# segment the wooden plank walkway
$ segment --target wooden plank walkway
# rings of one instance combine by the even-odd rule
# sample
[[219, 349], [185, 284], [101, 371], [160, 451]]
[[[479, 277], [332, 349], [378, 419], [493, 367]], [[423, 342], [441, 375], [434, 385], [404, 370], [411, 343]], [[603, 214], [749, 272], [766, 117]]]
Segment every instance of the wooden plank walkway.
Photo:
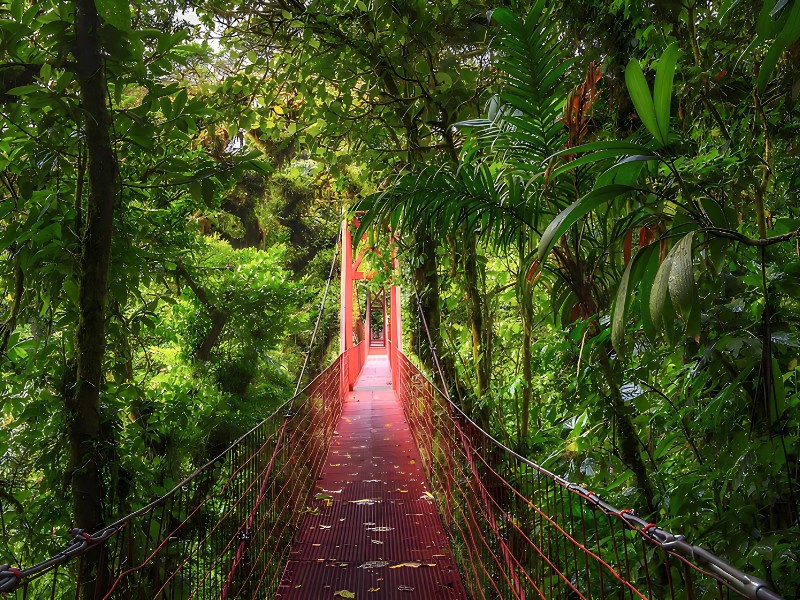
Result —
[[307, 600], [349, 598], [361, 600], [413, 600], [466, 599], [466, 594], [455, 566], [446, 536], [420, 465], [420, 457], [397, 397], [391, 386], [391, 372], [387, 356], [370, 356], [345, 404], [321, 477], [308, 504], [308, 513], [303, 520], [276, 598], [283, 600]]

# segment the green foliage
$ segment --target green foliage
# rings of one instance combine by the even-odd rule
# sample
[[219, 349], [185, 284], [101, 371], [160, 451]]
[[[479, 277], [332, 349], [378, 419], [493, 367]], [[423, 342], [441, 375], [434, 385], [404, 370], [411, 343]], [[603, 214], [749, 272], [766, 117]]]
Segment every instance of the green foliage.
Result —
[[[653, 517], [769, 579], [788, 597], [798, 586], [796, 554], [790, 549], [797, 533], [797, 451], [800, 434], [795, 422], [798, 319], [794, 271], [798, 225], [793, 149], [797, 117], [792, 87], [799, 77], [790, 58], [796, 2], [764, 2], [764, 7], [732, 2], [644, 7], [634, 2], [599, 3], [588, 1], [551, 13], [539, 1], [524, 19], [510, 9], [496, 9], [495, 65], [500, 73], [482, 117], [465, 120], [458, 164], [428, 161], [367, 201], [371, 219], [401, 229], [432, 221], [441, 234], [439, 283], [443, 291], [442, 323], [458, 376], [474, 391], [479, 375], [470, 355], [467, 277], [457, 256], [459, 235], [477, 235], [481, 297], [487, 309], [483, 352], [492, 356], [492, 385], [470, 409], [489, 412], [494, 431], [554, 471], [626, 503], [653, 510]], [[516, 293], [505, 303], [495, 280], [516, 286]], [[603, 60], [604, 77], [595, 79], [589, 60]], [[631, 453], [622, 437], [626, 423], [635, 436]], [[586, 40], [600, 40], [608, 54], [598, 56]], [[609, 37], [603, 25], [611, 18], [621, 24]]]
[[[548, 468], [630, 506], [773, 582], [789, 598], [800, 586], [796, 554], [799, 439], [797, 365], [800, 350], [797, 176], [799, 0], [680, 2], [535, 2], [524, 12], [515, 2], [488, 12], [485, 2], [355, 2], [344, 0], [291, 3], [214, 0], [179, 18], [187, 4], [97, 0], [115, 157], [121, 183], [115, 206], [101, 400], [104, 503], [109, 517], [139, 506], [218, 451], [289, 393], [313, 326], [312, 308], [325, 283], [342, 211], [358, 203], [369, 211], [356, 238], [378, 225], [369, 241], [384, 244], [387, 226], [400, 255], [407, 302], [420, 286], [455, 397], [495, 434]], [[3, 554], [27, 565], [60, 546], [52, 531], [70, 522], [62, 492], [69, 486], [66, 401], [74, 384], [80, 296], [78, 262], [86, 234], [89, 160], [76, 68], [73, 3], [14, 0], [0, 7], [0, 230], [0, 343]], [[318, 368], [337, 339], [337, 302], [334, 288], [312, 363]], [[425, 355], [421, 326], [409, 318], [408, 346]]]
[[[292, 393], [313, 326], [318, 293], [324, 283], [339, 222], [341, 193], [329, 179], [313, 182], [312, 201], [296, 210], [291, 217], [313, 223], [315, 238], [308, 241], [303, 269], [295, 264], [296, 250], [265, 236], [255, 215], [271, 212], [270, 176], [292, 157], [261, 153], [257, 141], [240, 133], [243, 73], [234, 93], [229, 59], [199, 40], [198, 28], [174, 16], [186, 3], [98, 1], [99, 39], [105, 54], [104, 83], [112, 116], [112, 143], [121, 184], [115, 203], [100, 399], [101, 439], [97, 444], [105, 517], [112, 520], [149, 502], [198, 465], [215, 456]], [[5, 58], [0, 70], [0, 390], [3, 400], [0, 412], [0, 556], [18, 565], [29, 565], [60, 550], [72, 520], [69, 498], [71, 482], [67, 401], [75, 385], [76, 331], [81, 300], [79, 259], [88, 227], [89, 152], [76, 74], [74, 3], [16, 1], [0, 6], [0, 47]], [[324, 335], [338, 328], [329, 306]], [[312, 371], [320, 367], [327, 347], [315, 354]], [[250, 213], [239, 212], [241, 194], [246, 196]], [[248, 234], [260, 234], [262, 243], [249, 245]]]

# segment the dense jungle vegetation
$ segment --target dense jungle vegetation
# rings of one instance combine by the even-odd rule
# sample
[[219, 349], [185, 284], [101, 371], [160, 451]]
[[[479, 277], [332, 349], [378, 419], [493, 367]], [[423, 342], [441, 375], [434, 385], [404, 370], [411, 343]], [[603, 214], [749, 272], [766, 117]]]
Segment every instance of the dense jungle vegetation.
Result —
[[[1, 0], [0, 16], [0, 560], [27, 565], [60, 549], [71, 524], [91, 530], [142, 505], [217, 453], [292, 394], [311, 334], [343, 215], [366, 210], [360, 225], [378, 247], [398, 248], [405, 299], [406, 348], [430, 368], [432, 349], [417, 314], [416, 289], [452, 394], [477, 421], [518, 452], [678, 533], [771, 582], [787, 599], [800, 594], [798, 357], [800, 353], [800, 0], [573, 0], [566, 2], [499, 0]], [[339, 348], [336, 285], [311, 357], [312, 373], [320, 370]]]

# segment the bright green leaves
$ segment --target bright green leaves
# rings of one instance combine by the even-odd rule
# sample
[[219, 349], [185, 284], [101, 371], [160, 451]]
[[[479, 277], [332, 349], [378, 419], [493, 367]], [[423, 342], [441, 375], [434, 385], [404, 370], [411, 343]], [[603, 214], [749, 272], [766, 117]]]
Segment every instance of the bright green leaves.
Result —
[[679, 51], [677, 42], [672, 42], [665, 50], [658, 63], [654, 85], [653, 100], [656, 119], [663, 143], [667, 146], [669, 139], [670, 107], [675, 72]]
[[662, 55], [657, 68], [654, 90], [652, 95], [647, 81], [637, 60], [632, 60], [628, 65], [625, 72], [625, 81], [635, 108], [639, 117], [644, 125], [656, 141], [659, 146], [666, 146], [669, 142], [670, 105], [675, 71], [679, 51], [677, 43], [673, 42], [666, 49]]
[[649, 87], [637, 59], [633, 59], [628, 65], [625, 72], [625, 81], [635, 108], [640, 119], [651, 134], [662, 146], [665, 145], [655, 114], [655, 109]]
[[[783, 52], [800, 38], [800, 1], [794, 0], [791, 7], [787, 7], [787, 2], [780, 0], [772, 1], [765, 1], [757, 22], [757, 31], [760, 38], [770, 38], [775, 35], [775, 39], [761, 62], [756, 82], [759, 94], [763, 94], [771, 76]], [[778, 19], [772, 19], [777, 15]]]
[[590, 192], [572, 204], [553, 219], [542, 234], [538, 248], [538, 255], [541, 262], [547, 256], [561, 237], [575, 224], [582, 218], [612, 199], [637, 191], [637, 188], [625, 185], [613, 184], [596, 189]]
[[131, 31], [131, 12], [128, 0], [95, 0], [95, 5], [101, 19], [105, 22], [122, 31]]

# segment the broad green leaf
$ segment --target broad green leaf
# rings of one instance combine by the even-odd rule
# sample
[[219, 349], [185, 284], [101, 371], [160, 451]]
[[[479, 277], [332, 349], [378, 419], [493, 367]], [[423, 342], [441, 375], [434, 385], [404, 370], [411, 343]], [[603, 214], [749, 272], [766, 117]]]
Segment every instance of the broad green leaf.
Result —
[[657, 330], [661, 328], [665, 302], [667, 299], [669, 287], [669, 277], [672, 264], [672, 259], [671, 255], [667, 255], [657, 271], [651, 290], [649, 300], [649, 311], [654, 328]]
[[63, 289], [68, 299], [73, 306], [77, 307], [79, 303], [79, 286], [75, 281], [71, 279], [66, 279], [63, 284]]
[[781, 0], [765, 0], [756, 21], [756, 32], [760, 38], [772, 38], [780, 31], [782, 24], [781, 17], [785, 18], [785, 14], [780, 17], [776, 20], [771, 13]]
[[600, 187], [614, 183], [625, 185], [631, 185], [636, 182], [643, 169], [648, 161], [653, 160], [652, 156], [644, 155], [631, 155], [610, 166], [606, 171], [599, 175], [595, 182], [595, 187]]
[[800, 2], [795, 1], [788, 13], [785, 24], [764, 57], [759, 68], [758, 76], [756, 81], [759, 94], [763, 94], [777, 64], [787, 47], [795, 43], [800, 37]]
[[206, 178], [202, 180], [201, 186], [202, 196], [205, 203], [209, 205], [213, 204], [215, 198], [216, 186], [211, 178]]
[[692, 248], [694, 232], [690, 232], [679, 241], [669, 253], [672, 260], [668, 281], [669, 292], [674, 304], [684, 321], [689, 322], [694, 301], [696, 297], [693, 269]]
[[183, 110], [186, 105], [188, 97], [187, 93], [185, 89], [181, 89], [176, 95], [172, 105], [172, 118], [175, 118], [181, 114]]
[[634, 295], [635, 288], [639, 285], [650, 266], [650, 260], [654, 254], [657, 260], [659, 244], [651, 244], [638, 251], [626, 267], [620, 282], [612, 309], [612, 344], [619, 355], [624, 355], [626, 350], [624, 337], [628, 311]]
[[656, 242], [650, 245], [654, 248], [643, 267], [638, 297], [639, 299], [639, 312], [642, 322], [643, 329], [648, 338], [651, 342], [655, 342], [658, 337], [658, 330], [653, 321], [650, 310], [650, 302], [655, 278], [659, 270], [660, 248], [660, 243]]
[[11, 14], [15, 21], [20, 22], [22, 21], [24, 10], [24, 0], [12, 0], [10, 6], [10, 10]]
[[611, 337], [613, 347], [619, 355], [625, 355], [625, 346], [624, 342], [627, 311], [630, 301], [629, 287], [630, 283], [631, 273], [635, 259], [628, 263], [621, 279], [617, 292], [612, 312], [612, 333]]
[[6, 199], [0, 202], [0, 219], [4, 218], [13, 211], [17, 208], [15, 204], [12, 199]]
[[621, 195], [637, 191], [637, 188], [625, 185], [612, 184], [592, 191], [582, 197], [556, 216], [551, 222], [543, 233], [538, 248], [538, 260], [543, 261], [561, 237], [579, 220], [603, 204]]
[[716, 200], [710, 197], [707, 197], [700, 199], [699, 204], [704, 214], [713, 226], [719, 228], [728, 228], [729, 224], [728, 220], [722, 208]]
[[[611, 158], [616, 158], [622, 156], [630, 156], [629, 151], [618, 149], [607, 149], [605, 150], [597, 150], [589, 154], [586, 154], [560, 166], [551, 173], [551, 177], [555, 177], [567, 171], [586, 164], [590, 164]], [[638, 154], [641, 160], [650, 160], [657, 159], [658, 155], [652, 154], [644, 155]]]
[[654, 87], [653, 100], [655, 115], [664, 144], [668, 143], [669, 137], [670, 107], [675, 70], [679, 53], [678, 43], [673, 41], [665, 50], [658, 62]]
[[190, 182], [189, 187], [192, 198], [197, 202], [201, 202], [203, 198], [202, 185], [200, 180], [194, 180]]
[[637, 113], [642, 122], [661, 147], [666, 144], [663, 138], [656, 118], [653, 100], [648, 84], [637, 60], [634, 59], [629, 62], [625, 72], [625, 81], [632, 100]]
[[131, 31], [131, 21], [132, 17], [130, 7], [128, 0], [95, 0], [95, 5], [100, 18], [107, 23], [122, 31]]
[[756, 82], [757, 84], [758, 93], [763, 95], [766, 89], [766, 86], [777, 64], [785, 49], [780, 39], [776, 39], [773, 43], [764, 57], [760, 65]]

